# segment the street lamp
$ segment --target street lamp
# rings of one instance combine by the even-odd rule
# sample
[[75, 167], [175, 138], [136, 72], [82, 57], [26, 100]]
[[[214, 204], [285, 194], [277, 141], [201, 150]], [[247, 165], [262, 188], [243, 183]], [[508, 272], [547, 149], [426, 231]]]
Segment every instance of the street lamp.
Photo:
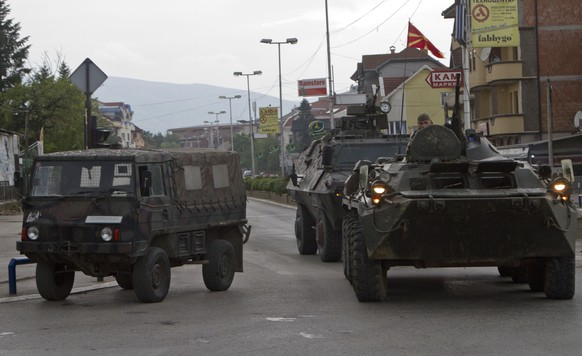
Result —
[[276, 42], [272, 41], [272, 39], [261, 39], [260, 42], [266, 44], [277, 44], [278, 48], [278, 55], [279, 77], [279, 86], [280, 116], [279, 120], [281, 140], [280, 146], [281, 162], [281, 177], [284, 177], [285, 173], [284, 164], [285, 154], [284, 148], [283, 121], [282, 93], [282, 86], [281, 63], [281, 44], [295, 44], [298, 42], [297, 38], [287, 38], [286, 41]]
[[[219, 124], [218, 115], [226, 113], [226, 111], [222, 111], [220, 112], [208, 112], [208, 114], [212, 114], [216, 115], [216, 117], [215, 121], [210, 122], [208, 121], [204, 121], [204, 123], [210, 124], [210, 130], [209, 134], [210, 138], [210, 146], [212, 146], [212, 148], [219, 148], [217, 147], [215, 147], [213, 138], [212, 129], [212, 123]], [[217, 132], [217, 146], [220, 144], [219, 140], [218, 129]]]
[[261, 75], [263, 71], [257, 70], [252, 73], [234, 72], [233, 75], [238, 77], [239, 76], [246, 76], [247, 78], [248, 105], [249, 121], [251, 125], [251, 154], [252, 172], [254, 178], [255, 172], [255, 166], [254, 143], [254, 125], [251, 114], [251, 110], [250, 87], [250, 82], [249, 77], [253, 75]]
[[232, 99], [237, 99], [241, 98], [241, 95], [236, 95], [232, 97], [223, 96], [219, 96], [219, 99], [228, 99], [229, 101], [230, 122], [230, 128], [231, 150], [235, 151], [234, 150], [233, 130], [232, 115], [232, 107], [231, 102], [232, 104]]

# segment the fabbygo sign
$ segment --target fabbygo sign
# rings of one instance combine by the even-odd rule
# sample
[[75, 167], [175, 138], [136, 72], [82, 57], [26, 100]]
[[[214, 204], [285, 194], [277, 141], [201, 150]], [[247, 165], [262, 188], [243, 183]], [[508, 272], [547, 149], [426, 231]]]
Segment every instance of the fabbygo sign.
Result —
[[427, 76], [426, 81], [432, 88], [455, 88], [457, 81], [457, 75], [461, 76], [460, 77], [460, 85], [463, 86], [463, 75], [462, 70], [434, 70]]
[[298, 96], [306, 97], [309, 96], [327, 96], [327, 85], [326, 78], [318, 78], [316, 79], [308, 79], [298, 80]]

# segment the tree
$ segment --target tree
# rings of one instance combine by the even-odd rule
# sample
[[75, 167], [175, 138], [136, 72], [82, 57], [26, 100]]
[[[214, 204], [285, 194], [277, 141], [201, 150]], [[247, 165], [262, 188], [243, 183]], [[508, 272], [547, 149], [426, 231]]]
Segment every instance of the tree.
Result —
[[28, 57], [28, 53], [30, 46], [27, 42], [29, 38], [28, 36], [20, 38], [20, 24], [12, 19], [9, 19], [10, 9], [5, 0], [0, 0], [0, 92], [4, 92], [8, 89], [13, 88], [21, 83], [25, 75], [29, 73], [30, 69], [25, 67], [25, 63]]
[[34, 71], [27, 83], [28, 90], [27, 99], [29, 111], [28, 136], [30, 142], [37, 141], [41, 128], [44, 132], [44, 144], [46, 152], [51, 152], [76, 149], [84, 149], [84, 94], [75, 86], [71, 82], [67, 76], [70, 71], [59, 55], [54, 66], [47, 55], [42, 66]]
[[291, 130], [292, 130], [295, 141], [296, 146], [299, 151], [302, 151], [309, 146], [313, 138], [310, 136], [309, 129], [309, 124], [315, 120], [311, 111], [311, 106], [307, 100], [303, 99], [298, 109], [299, 113], [299, 117], [293, 121]]

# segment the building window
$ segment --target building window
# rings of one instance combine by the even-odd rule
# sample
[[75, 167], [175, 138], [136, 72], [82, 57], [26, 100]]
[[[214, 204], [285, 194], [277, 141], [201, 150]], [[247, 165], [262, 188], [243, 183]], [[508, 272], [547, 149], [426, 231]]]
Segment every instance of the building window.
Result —
[[519, 112], [519, 95], [518, 91], [514, 91], [510, 92], [510, 109], [512, 114], [518, 114]]

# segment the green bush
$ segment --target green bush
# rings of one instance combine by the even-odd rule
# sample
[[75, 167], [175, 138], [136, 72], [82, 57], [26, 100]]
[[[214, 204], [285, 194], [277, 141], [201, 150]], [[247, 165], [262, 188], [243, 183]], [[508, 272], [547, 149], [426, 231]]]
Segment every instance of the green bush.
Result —
[[279, 195], [286, 194], [286, 189], [288, 178], [272, 177], [256, 177], [254, 178], [248, 177], [244, 179], [245, 187], [247, 190], [266, 191], [273, 192]]

